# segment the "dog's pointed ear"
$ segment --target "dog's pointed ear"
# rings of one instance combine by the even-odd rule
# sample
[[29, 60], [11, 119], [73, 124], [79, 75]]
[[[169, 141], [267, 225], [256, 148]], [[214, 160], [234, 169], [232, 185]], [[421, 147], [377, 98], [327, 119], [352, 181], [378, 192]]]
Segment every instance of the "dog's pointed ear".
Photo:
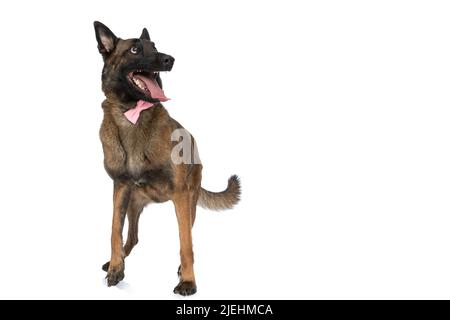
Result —
[[151, 41], [150, 40], [150, 37], [147, 29], [145, 28], [143, 28], [142, 33], [140, 37], [140, 39], [147, 40]]
[[96, 21], [95, 20], [94, 25], [96, 37], [98, 44], [98, 49], [101, 54], [105, 57], [109, 55], [114, 49], [117, 43], [118, 38], [117, 38], [111, 30], [106, 26], [100, 22]]

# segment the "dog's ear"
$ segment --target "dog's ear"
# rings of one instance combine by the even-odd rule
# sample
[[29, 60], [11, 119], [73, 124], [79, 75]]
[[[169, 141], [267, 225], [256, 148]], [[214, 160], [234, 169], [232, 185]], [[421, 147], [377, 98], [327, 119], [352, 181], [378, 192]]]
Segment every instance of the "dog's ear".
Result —
[[142, 33], [140, 37], [140, 39], [147, 40], [151, 41], [150, 40], [150, 37], [147, 29], [145, 28], [143, 28]]
[[116, 45], [118, 39], [109, 28], [100, 22], [96, 21], [95, 20], [94, 25], [96, 37], [98, 44], [98, 49], [101, 54], [105, 57], [109, 55], [114, 49]]

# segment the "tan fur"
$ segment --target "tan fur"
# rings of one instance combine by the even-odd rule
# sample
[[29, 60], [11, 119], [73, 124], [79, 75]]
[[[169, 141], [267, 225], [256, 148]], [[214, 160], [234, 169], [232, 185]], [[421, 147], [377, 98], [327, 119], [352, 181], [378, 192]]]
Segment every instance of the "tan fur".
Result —
[[198, 203], [198, 205], [202, 207], [207, 209], [220, 211], [221, 210], [230, 209], [239, 202], [240, 198], [240, 187], [239, 180], [235, 175], [229, 178], [227, 187], [224, 191], [220, 192], [212, 192], [201, 188]]
[[[123, 102], [120, 98], [120, 92], [115, 91], [116, 72], [129, 56], [127, 52], [134, 41], [117, 39], [113, 52], [108, 51], [99, 44], [99, 50], [103, 54], [105, 63], [103, 74], [103, 90], [107, 98], [102, 104], [104, 116], [100, 130], [100, 134], [104, 155], [104, 167], [114, 182], [113, 203], [113, 217], [111, 243], [111, 260], [103, 266], [107, 272], [108, 285], [114, 285], [123, 279], [125, 266], [124, 261], [138, 241], [138, 224], [140, 215], [146, 205], [170, 200], [174, 203], [179, 229], [181, 265], [179, 269], [180, 281], [174, 291], [184, 295], [193, 294], [196, 290], [195, 277], [193, 265], [194, 261], [192, 245], [192, 229], [196, 216], [197, 203], [206, 208], [217, 210], [230, 208], [239, 201], [240, 190], [238, 178], [234, 176], [230, 178], [227, 189], [219, 193], [214, 193], [201, 188], [202, 165], [197, 163], [176, 165], [172, 162], [171, 153], [177, 142], [170, 139], [174, 130], [182, 128], [180, 124], [171, 118], [165, 108], [159, 103], [141, 113], [137, 123], [133, 124], [126, 119], [124, 112], [134, 106], [132, 102]], [[127, 241], [123, 247], [122, 232], [125, 214], [128, 218], [129, 226]], [[150, 41], [142, 41], [144, 52], [155, 50]], [[96, 23], [96, 28], [104, 28], [98, 32], [102, 40], [108, 32], [102, 24]], [[194, 152], [198, 151], [192, 146]]]

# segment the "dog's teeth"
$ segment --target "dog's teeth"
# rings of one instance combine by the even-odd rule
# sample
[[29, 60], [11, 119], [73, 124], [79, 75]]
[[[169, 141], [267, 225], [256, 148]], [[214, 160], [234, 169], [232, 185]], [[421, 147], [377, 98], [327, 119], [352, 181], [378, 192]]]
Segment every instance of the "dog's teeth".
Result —
[[148, 91], [148, 89], [144, 83], [139, 78], [133, 77], [132, 80], [135, 85], [141, 89], [141, 90], [149, 92]]

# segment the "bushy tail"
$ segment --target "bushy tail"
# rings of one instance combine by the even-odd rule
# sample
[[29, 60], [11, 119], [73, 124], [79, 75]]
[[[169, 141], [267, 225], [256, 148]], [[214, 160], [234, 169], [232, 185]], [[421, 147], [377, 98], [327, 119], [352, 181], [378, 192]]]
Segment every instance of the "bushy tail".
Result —
[[198, 201], [198, 205], [202, 207], [207, 209], [220, 211], [221, 210], [230, 209], [239, 202], [241, 192], [240, 181], [237, 175], [234, 175], [229, 178], [227, 189], [221, 192], [212, 192], [201, 188], [199, 197]]

